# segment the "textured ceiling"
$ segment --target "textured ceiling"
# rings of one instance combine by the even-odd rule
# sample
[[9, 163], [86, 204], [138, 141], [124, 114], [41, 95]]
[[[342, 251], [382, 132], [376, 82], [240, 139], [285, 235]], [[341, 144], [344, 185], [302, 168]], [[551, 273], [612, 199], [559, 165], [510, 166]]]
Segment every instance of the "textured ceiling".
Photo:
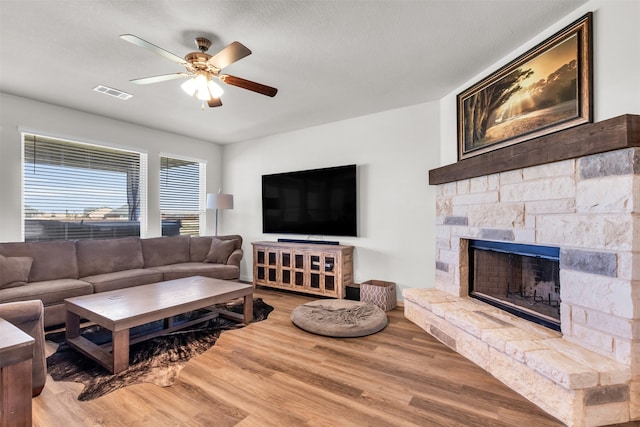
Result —
[[[158, 1], [124, 0], [66, 1], [0, 0], [0, 91], [218, 143], [231, 143], [439, 99], [587, 1], [583, 0], [308, 0]], [[181, 57], [195, 49], [194, 38], [201, 35], [212, 39], [211, 55], [236, 39], [251, 49], [253, 54], [227, 67], [224, 72], [279, 88], [278, 96], [271, 98], [224, 84], [223, 107], [201, 111], [199, 102], [180, 91], [181, 79], [142, 86], [131, 84], [130, 79], [183, 71], [181, 66], [118, 38], [123, 33], [132, 33]], [[124, 101], [91, 91], [98, 83], [134, 94], [130, 100]]]

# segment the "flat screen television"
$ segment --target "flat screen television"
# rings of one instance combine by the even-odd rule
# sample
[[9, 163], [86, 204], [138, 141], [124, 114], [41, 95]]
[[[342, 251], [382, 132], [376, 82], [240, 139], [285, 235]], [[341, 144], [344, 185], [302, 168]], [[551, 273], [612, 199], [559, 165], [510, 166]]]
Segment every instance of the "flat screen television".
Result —
[[262, 175], [262, 201], [263, 233], [341, 236], [357, 236], [357, 198], [356, 165], [342, 166], [266, 175]]

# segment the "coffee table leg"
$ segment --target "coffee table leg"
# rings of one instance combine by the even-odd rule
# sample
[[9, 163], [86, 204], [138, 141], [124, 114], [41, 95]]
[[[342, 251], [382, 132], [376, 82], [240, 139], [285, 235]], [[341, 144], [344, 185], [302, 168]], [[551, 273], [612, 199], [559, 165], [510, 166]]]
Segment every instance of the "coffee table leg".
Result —
[[253, 321], [253, 298], [252, 294], [244, 296], [244, 301], [243, 309], [244, 319], [244, 324], [246, 325]]
[[112, 337], [113, 373], [115, 374], [124, 370], [129, 366], [129, 332], [128, 328], [123, 330], [112, 332]]
[[66, 310], [66, 316], [65, 333], [66, 339], [75, 338], [80, 336], [80, 316], [73, 312]]

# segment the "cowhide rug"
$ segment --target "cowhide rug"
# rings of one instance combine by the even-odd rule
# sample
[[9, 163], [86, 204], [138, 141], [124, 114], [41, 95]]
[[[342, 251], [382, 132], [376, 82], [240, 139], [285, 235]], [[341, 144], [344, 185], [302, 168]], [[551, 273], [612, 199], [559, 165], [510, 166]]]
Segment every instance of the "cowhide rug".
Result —
[[[130, 364], [129, 368], [117, 374], [112, 374], [100, 365], [64, 344], [64, 332], [47, 334], [45, 339], [60, 344], [55, 353], [47, 358], [47, 371], [55, 381], [69, 381], [82, 383], [85, 387], [78, 396], [78, 400], [85, 401], [94, 399], [126, 386], [141, 383], [152, 383], [163, 387], [172, 385], [182, 369], [191, 358], [204, 352], [213, 346], [222, 332], [226, 330], [239, 329], [242, 325], [222, 317], [218, 317], [173, 333], [155, 338], [132, 345], [130, 349]], [[98, 326], [91, 326], [82, 330], [81, 334], [97, 344], [110, 340], [110, 333]], [[254, 322], [266, 319], [273, 308], [259, 298], [254, 301]], [[242, 314], [242, 302], [225, 305], [225, 309]], [[139, 328], [154, 328], [156, 324], [149, 324]]]

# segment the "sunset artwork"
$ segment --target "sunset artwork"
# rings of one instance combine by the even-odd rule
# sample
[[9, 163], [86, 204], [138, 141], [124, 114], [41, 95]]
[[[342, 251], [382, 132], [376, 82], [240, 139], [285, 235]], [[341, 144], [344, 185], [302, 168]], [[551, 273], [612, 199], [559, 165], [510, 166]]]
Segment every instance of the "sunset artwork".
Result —
[[477, 154], [506, 145], [524, 140], [531, 134], [536, 134], [581, 117], [584, 112], [582, 108], [581, 87], [586, 83], [581, 80], [583, 72], [584, 31], [574, 31], [560, 37], [531, 54], [524, 55], [522, 59], [496, 73], [458, 96], [458, 102], [460, 158]]

